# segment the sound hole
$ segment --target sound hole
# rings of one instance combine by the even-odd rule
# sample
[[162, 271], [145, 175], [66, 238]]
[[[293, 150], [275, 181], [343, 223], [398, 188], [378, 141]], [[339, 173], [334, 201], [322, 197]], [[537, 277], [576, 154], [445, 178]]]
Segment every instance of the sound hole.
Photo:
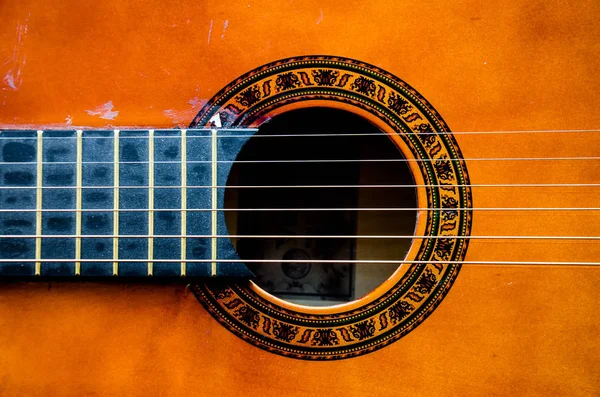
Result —
[[[248, 260], [273, 260], [267, 263], [247, 263], [255, 275], [257, 285], [273, 295], [293, 303], [312, 306], [329, 306], [355, 300], [367, 294], [386, 280], [398, 268], [397, 264], [352, 263], [361, 260], [404, 260], [411, 243], [410, 239], [357, 238], [352, 236], [414, 235], [416, 211], [354, 210], [358, 208], [413, 208], [417, 206], [415, 187], [356, 187], [367, 185], [415, 185], [407, 163], [402, 161], [364, 161], [369, 160], [403, 160], [400, 151], [386, 135], [362, 117], [342, 110], [323, 108], [308, 108], [283, 113], [261, 126], [258, 133], [244, 146], [232, 168], [225, 196], [225, 206], [229, 209], [253, 209], [249, 211], [226, 211], [226, 220], [230, 235], [269, 236], [264, 238], [237, 238], [233, 241], [240, 258]], [[315, 236], [339, 236], [331, 238], [320, 238]], [[276, 211], [265, 211], [260, 209], [280, 209]], [[315, 160], [335, 160], [329, 163]], [[322, 259], [336, 263], [321, 263]], [[299, 186], [330, 186], [326, 187], [303, 187]]]

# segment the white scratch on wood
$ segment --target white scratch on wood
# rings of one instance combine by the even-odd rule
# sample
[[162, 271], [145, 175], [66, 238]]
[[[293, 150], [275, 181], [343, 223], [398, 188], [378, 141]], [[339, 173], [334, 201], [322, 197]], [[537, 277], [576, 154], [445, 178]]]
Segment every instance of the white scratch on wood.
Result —
[[223, 27], [222, 33], [221, 35], [221, 39], [224, 39], [227, 28], [228, 28], [229, 22], [228, 20], [225, 20]]
[[213, 25], [213, 20], [211, 20], [210, 23], [209, 27], [207, 43], [210, 44], [211, 37], [212, 33]]
[[4, 66], [8, 65], [8, 69], [4, 75], [2, 81], [6, 87], [2, 87], [3, 90], [18, 90], [22, 83], [22, 70], [26, 63], [26, 56], [24, 48], [24, 43], [28, 28], [30, 12], [23, 23], [17, 23], [16, 36], [16, 40], [11, 58], [2, 65]]
[[99, 116], [99, 118], [109, 120], [114, 120], [118, 115], [119, 111], [113, 110], [114, 106], [112, 102], [113, 101], [109, 101], [104, 104], [97, 107], [91, 110], [85, 110], [86, 113], [91, 116]]
[[[196, 96], [187, 102], [189, 107], [181, 109], [167, 109], [162, 113], [171, 119], [173, 123], [179, 126], [187, 126], [193, 119], [207, 101], [206, 99], [201, 99], [197, 96]], [[198, 95], [199, 93], [199, 86], [195, 90]]]
[[322, 22], [324, 17], [324, 13], [322, 9], [321, 8], [319, 15], [319, 16], [316, 22], [317, 25], [321, 23]]

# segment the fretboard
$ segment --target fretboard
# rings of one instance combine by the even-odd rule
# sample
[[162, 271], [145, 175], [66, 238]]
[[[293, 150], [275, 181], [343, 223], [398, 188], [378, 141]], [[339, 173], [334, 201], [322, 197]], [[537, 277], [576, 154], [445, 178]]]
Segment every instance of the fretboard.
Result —
[[93, 130], [44, 131], [26, 130], [0, 131], [0, 276], [41, 277], [71, 276], [76, 277], [250, 277], [251, 273], [239, 259], [229, 238], [216, 238], [228, 235], [222, 208], [224, 204], [224, 187], [232, 164], [243, 145], [257, 131], [253, 129], [221, 130], [189, 129], [185, 130]]

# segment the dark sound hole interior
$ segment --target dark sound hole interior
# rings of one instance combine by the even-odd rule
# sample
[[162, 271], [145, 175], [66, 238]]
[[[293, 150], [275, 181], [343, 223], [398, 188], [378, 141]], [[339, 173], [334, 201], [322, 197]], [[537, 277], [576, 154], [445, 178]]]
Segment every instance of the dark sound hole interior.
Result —
[[[226, 191], [226, 208], [256, 209], [252, 211], [226, 211], [229, 234], [283, 236], [264, 238], [238, 238], [233, 242], [241, 259], [271, 259], [275, 263], [247, 263], [256, 276], [255, 282], [266, 291], [288, 301], [305, 305], [322, 306], [338, 304], [360, 298], [384, 282], [397, 268], [398, 264], [355, 264], [347, 261], [364, 260], [403, 260], [410, 246], [411, 239], [389, 239], [290, 237], [295, 235], [316, 236], [414, 235], [416, 211], [357, 211], [352, 208], [416, 208], [416, 188], [380, 187], [297, 187], [301, 186], [372, 185], [414, 185], [408, 163], [401, 161], [368, 162], [363, 160], [403, 159], [401, 153], [389, 138], [376, 127], [361, 117], [345, 111], [323, 108], [310, 108], [287, 112], [276, 117], [261, 126], [258, 133], [245, 145], [232, 169]], [[318, 260], [335, 260], [339, 263], [319, 263]], [[259, 211], [266, 208], [298, 210]], [[314, 160], [354, 160], [350, 161], [319, 162]], [[239, 161], [266, 161], [251, 164]], [[235, 188], [231, 186], [254, 186], [250, 188]], [[329, 136], [310, 136], [314, 134], [325, 134]], [[273, 159], [286, 162], [273, 163]], [[327, 208], [333, 210], [309, 210]]]

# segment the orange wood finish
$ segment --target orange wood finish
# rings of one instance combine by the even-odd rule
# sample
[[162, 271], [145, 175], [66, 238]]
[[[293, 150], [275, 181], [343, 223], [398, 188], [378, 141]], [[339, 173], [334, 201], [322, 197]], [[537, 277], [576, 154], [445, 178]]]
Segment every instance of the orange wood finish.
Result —
[[[387, 70], [411, 84], [434, 105], [454, 131], [600, 129], [600, 54], [599, 3], [594, 0], [569, 2], [525, 1], [379, 1], [348, 3], [329, 1], [282, 2], [254, 1], [57, 1], [6, 0], [0, 3], [0, 128], [38, 128], [130, 126], [170, 127], [189, 123], [205, 101], [233, 79], [258, 66], [287, 56], [329, 54], [359, 59]], [[392, 345], [365, 356], [333, 362], [309, 362], [273, 355], [244, 342], [218, 324], [183, 285], [49, 283], [2, 284], [0, 288], [0, 396], [242, 395], [418, 396], [592, 396], [600, 394], [600, 322], [595, 308], [599, 299], [600, 270], [590, 267], [464, 266], [453, 288], [438, 309], [414, 331]], [[600, 133], [456, 135], [464, 157], [535, 157], [600, 156]], [[600, 217], [597, 212], [476, 212], [472, 235], [600, 235]], [[597, 161], [525, 162], [471, 162], [467, 162], [472, 183], [600, 183], [600, 168]], [[473, 241], [470, 245], [466, 260], [598, 261], [600, 253], [597, 241]], [[474, 207], [598, 207], [598, 188], [473, 188]]]

